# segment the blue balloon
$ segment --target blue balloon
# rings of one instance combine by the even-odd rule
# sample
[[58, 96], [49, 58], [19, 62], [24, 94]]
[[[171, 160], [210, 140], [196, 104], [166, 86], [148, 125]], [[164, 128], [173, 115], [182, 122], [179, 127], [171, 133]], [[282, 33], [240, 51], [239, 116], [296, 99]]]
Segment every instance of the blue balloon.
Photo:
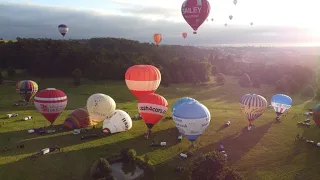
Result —
[[189, 101], [191, 102], [186, 102], [177, 107], [173, 113], [173, 119], [179, 132], [185, 136], [188, 140], [192, 142], [196, 140], [205, 130], [209, 125], [210, 123], [211, 117], [210, 112], [207, 107], [200, 103], [196, 101]]
[[184, 103], [189, 102], [198, 102], [198, 101], [192, 98], [188, 97], [183, 97], [185, 98], [181, 98], [176, 101], [173, 105], [171, 111], [173, 113], [177, 107]]
[[274, 95], [271, 99], [271, 104], [274, 108], [275, 111], [278, 116], [282, 114], [287, 110], [291, 108], [292, 104], [292, 99], [288, 96], [284, 94], [278, 94]]

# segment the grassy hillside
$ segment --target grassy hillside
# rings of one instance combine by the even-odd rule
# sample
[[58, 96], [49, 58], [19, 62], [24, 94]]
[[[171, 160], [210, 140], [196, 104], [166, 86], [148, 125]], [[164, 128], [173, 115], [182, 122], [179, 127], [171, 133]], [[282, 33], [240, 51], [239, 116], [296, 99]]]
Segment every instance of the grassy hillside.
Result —
[[[178, 143], [175, 136], [168, 133], [168, 129], [174, 132], [174, 124], [172, 120], [162, 120], [153, 128], [153, 134], [149, 140], [144, 140], [143, 134], [147, 128], [142, 120], [133, 121], [133, 128], [127, 132], [88, 141], [80, 141], [80, 135], [73, 135], [71, 131], [41, 136], [27, 133], [27, 129], [50, 125], [35, 109], [33, 105], [25, 107], [16, 107], [11, 104], [20, 98], [15, 92], [15, 85], [0, 85], [0, 117], [13, 112], [18, 113], [20, 117], [8, 119], [0, 119], [0, 149], [6, 146], [13, 148], [7, 152], [0, 152], [0, 178], [8, 180], [31, 180], [44, 179], [48, 180], [67, 179], [87, 179], [87, 172], [93, 162], [101, 156], [109, 156], [125, 148], [135, 148], [139, 156], [149, 155], [151, 161], [156, 167], [157, 180], [175, 179], [180, 175], [173, 170], [178, 165], [187, 164], [188, 161], [181, 161], [176, 156], [181, 152], [186, 150], [193, 151], [195, 155], [216, 149], [219, 142], [223, 141], [232, 166], [243, 174], [248, 179], [256, 180], [263, 179], [320, 179], [320, 149], [302, 142], [295, 142], [295, 135], [299, 133], [312, 140], [320, 141], [320, 131], [313, 122], [311, 128], [298, 128], [296, 122], [303, 119], [292, 119], [295, 114], [301, 114], [308, 108], [313, 107], [315, 103], [297, 96], [292, 96], [294, 105], [282, 123], [274, 123], [275, 112], [271, 108], [261, 117], [255, 121], [256, 128], [248, 132], [243, 130], [247, 123], [239, 109], [238, 103], [241, 96], [247, 93], [256, 93], [264, 96], [269, 101], [272, 95], [276, 93], [273, 87], [262, 86], [260, 89], [240, 88], [237, 83], [237, 79], [229, 77], [225, 86], [216, 87], [212, 81], [208, 87], [193, 87], [189, 85], [174, 85], [168, 88], [161, 87], [156, 91], [169, 101], [170, 107], [176, 99], [185, 96], [193, 97], [207, 106], [210, 110], [212, 118], [211, 124], [203, 135], [197, 141], [194, 148], [189, 148], [190, 143], [184, 138], [182, 142]], [[40, 89], [54, 87], [62, 90], [68, 95], [68, 105], [66, 111], [55, 121], [55, 125], [61, 124], [68, 113], [75, 108], [84, 107], [89, 96], [94, 93], [103, 93], [112, 96], [117, 104], [117, 108], [129, 112], [131, 116], [137, 114], [137, 101], [127, 88], [124, 82], [87, 82], [79, 87], [74, 87], [71, 80], [61, 79], [36, 79]], [[34, 161], [26, 158], [40, 150], [53, 145], [57, 145], [63, 148], [63, 152], [49, 154], [41, 157]], [[153, 141], [166, 141], [168, 146], [164, 148], [152, 148], [148, 146]], [[34, 120], [24, 121], [18, 119], [29, 115], [33, 116]], [[221, 128], [224, 123], [229, 120], [231, 121], [231, 126], [225, 129]], [[20, 144], [25, 144], [25, 149], [19, 149], [15, 147]], [[170, 111], [166, 116], [170, 116]], [[175, 90], [179, 87], [180, 91]]]

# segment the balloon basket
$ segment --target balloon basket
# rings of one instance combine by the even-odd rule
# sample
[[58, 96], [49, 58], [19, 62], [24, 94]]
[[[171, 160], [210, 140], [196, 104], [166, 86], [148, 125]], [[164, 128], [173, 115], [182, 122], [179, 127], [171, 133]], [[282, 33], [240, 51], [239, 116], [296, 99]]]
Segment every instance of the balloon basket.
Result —
[[198, 33], [194, 31], [193, 34], [197, 34]]

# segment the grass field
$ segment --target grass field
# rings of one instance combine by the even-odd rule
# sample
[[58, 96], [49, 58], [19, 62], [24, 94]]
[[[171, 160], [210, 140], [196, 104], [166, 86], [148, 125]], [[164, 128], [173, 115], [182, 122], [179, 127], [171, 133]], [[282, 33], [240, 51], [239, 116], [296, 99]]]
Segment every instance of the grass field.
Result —
[[[12, 112], [20, 114], [18, 118], [0, 119], [0, 149], [6, 146], [13, 148], [9, 151], [0, 153], [0, 180], [39, 180], [88, 179], [88, 170], [93, 162], [100, 157], [110, 156], [124, 148], [135, 148], [139, 156], [149, 155], [151, 163], [155, 165], [157, 179], [162, 180], [176, 179], [180, 175], [173, 171], [177, 165], [187, 164], [188, 161], [181, 161], [177, 157], [180, 152], [188, 150], [196, 155], [214, 150], [219, 142], [223, 141], [227, 153], [230, 158], [230, 164], [248, 179], [257, 180], [289, 180], [294, 179], [315, 180], [320, 179], [320, 149], [303, 142], [295, 142], [295, 137], [298, 132], [310, 140], [320, 141], [320, 131], [313, 122], [311, 128], [299, 128], [296, 124], [299, 119], [292, 119], [295, 114], [301, 114], [317, 103], [292, 95], [294, 106], [290, 109], [289, 113], [281, 123], [274, 123], [275, 114], [273, 109], [269, 109], [265, 114], [255, 121], [256, 128], [248, 132], [242, 130], [247, 126], [247, 122], [240, 111], [238, 102], [241, 96], [247, 93], [256, 93], [264, 96], [269, 101], [272, 95], [276, 93], [274, 87], [263, 86], [259, 89], [240, 88], [237, 83], [237, 79], [228, 77], [226, 86], [216, 87], [212, 81], [208, 87], [193, 87], [189, 85], [174, 85], [168, 88], [160, 87], [157, 92], [165, 97], [169, 102], [170, 107], [176, 99], [186, 96], [192, 97], [204, 104], [209, 108], [212, 116], [211, 123], [207, 130], [197, 141], [194, 148], [189, 148], [190, 143], [184, 138], [181, 143], [176, 143], [176, 138], [168, 133], [168, 129], [174, 129], [174, 124], [172, 120], [162, 120], [154, 127], [152, 137], [148, 140], [144, 140], [143, 134], [147, 128], [142, 120], [133, 121], [133, 128], [127, 132], [89, 141], [81, 141], [79, 135], [73, 135], [71, 131], [41, 136], [26, 133], [28, 129], [44, 126], [50, 124], [35, 109], [33, 105], [25, 107], [16, 107], [11, 104], [20, 98], [15, 92], [15, 85], [0, 85], [0, 117]], [[111, 96], [117, 102], [117, 109], [122, 109], [129, 112], [131, 116], [137, 114], [137, 101], [127, 88], [124, 82], [87, 82], [79, 87], [74, 87], [71, 80], [61, 79], [36, 79], [40, 89], [54, 87], [62, 90], [68, 95], [68, 105], [66, 111], [55, 121], [55, 125], [61, 124], [68, 113], [75, 108], [84, 107], [89, 96], [94, 93], [103, 93]], [[41, 157], [34, 161], [26, 158], [40, 150], [53, 145], [57, 145], [63, 148], [63, 152], [49, 154]], [[159, 141], [166, 141], [168, 146], [164, 148], [154, 148], [148, 147], [152, 140]], [[18, 119], [29, 115], [33, 116], [34, 120], [24, 121]], [[231, 126], [225, 129], [221, 128], [227, 120], [231, 120]], [[15, 147], [20, 144], [25, 144], [25, 149], [19, 149]], [[170, 116], [170, 111], [166, 116]], [[180, 91], [175, 90], [179, 87]]]

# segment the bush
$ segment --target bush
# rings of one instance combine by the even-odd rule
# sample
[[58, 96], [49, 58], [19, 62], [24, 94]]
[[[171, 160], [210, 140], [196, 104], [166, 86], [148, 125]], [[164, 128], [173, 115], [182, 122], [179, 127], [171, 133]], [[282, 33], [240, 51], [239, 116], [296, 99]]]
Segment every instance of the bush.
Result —
[[224, 85], [226, 80], [225, 75], [221, 73], [218, 73], [216, 77], [216, 81], [218, 85]]
[[148, 155], [146, 154], [145, 153], [144, 160], [147, 164], [149, 161], [150, 160]]
[[4, 80], [3, 75], [1, 69], [0, 71], [0, 84], [3, 84]]
[[13, 67], [9, 67], [7, 70], [7, 75], [10, 77], [14, 77], [16, 75], [16, 71]]
[[137, 154], [135, 150], [133, 149], [124, 149], [121, 151], [121, 155], [122, 155], [124, 161], [134, 161], [136, 157], [136, 153]]
[[220, 71], [219, 70], [217, 66], [213, 65], [211, 71], [211, 72], [213, 76], [218, 75]]
[[308, 85], [304, 87], [301, 92], [301, 96], [308, 97], [314, 97], [315, 93], [313, 87], [310, 85]]
[[244, 180], [244, 178], [241, 174], [234, 170], [230, 168], [228, 168], [227, 172], [226, 172], [224, 180]]
[[81, 84], [81, 80], [82, 74], [81, 70], [78, 68], [77, 68], [73, 70], [72, 73], [73, 80], [75, 85], [78, 86]]
[[254, 78], [252, 81], [252, 86], [255, 88], [260, 88], [260, 79], [258, 78]]
[[99, 179], [104, 178], [109, 180], [113, 179], [110, 173], [112, 172], [111, 167], [109, 163], [106, 159], [102, 158], [101, 158], [94, 162], [91, 168], [90, 173], [91, 178], [95, 179]]
[[239, 83], [241, 87], [250, 87], [251, 85], [251, 81], [249, 75], [247, 73], [243, 74], [240, 78]]
[[225, 171], [227, 167], [227, 161], [225, 157], [222, 153], [214, 151], [209, 153], [202, 155], [191, 162], [192, 166], [190, 169], [189, 174], [189, 180], [214, 180], [223, 179], [224, 177]]

